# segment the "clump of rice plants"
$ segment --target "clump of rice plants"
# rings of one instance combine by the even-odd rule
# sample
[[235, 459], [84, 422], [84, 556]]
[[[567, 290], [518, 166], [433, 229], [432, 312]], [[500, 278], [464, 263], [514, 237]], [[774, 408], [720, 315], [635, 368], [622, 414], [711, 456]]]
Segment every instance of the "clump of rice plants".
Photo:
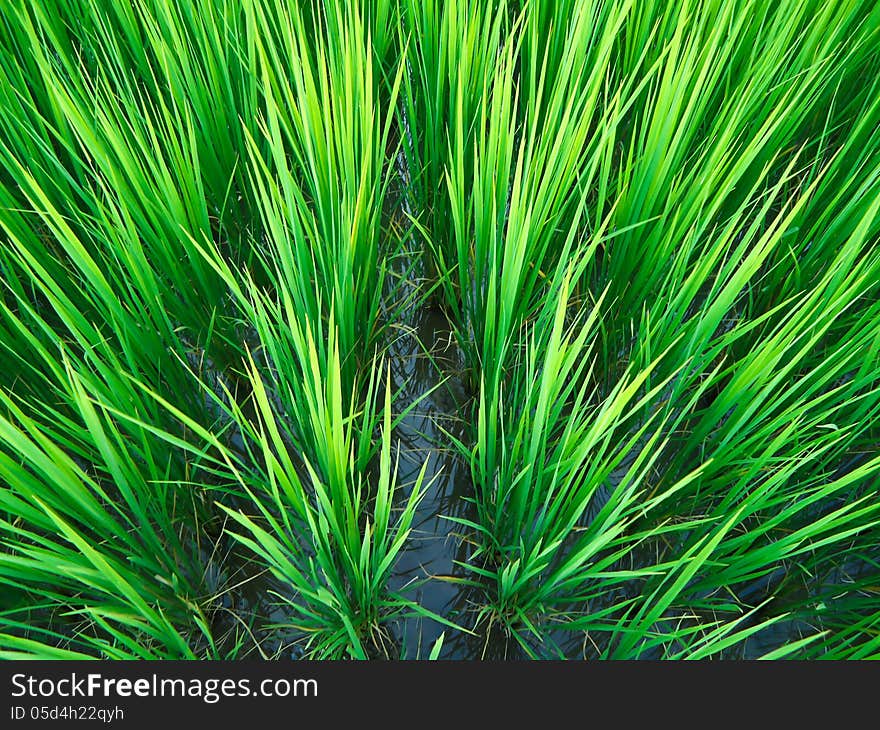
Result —
[[[268, 657], [878, 658], [880, 494], [880, 8], [866, 0], [833, 3], [755, 0], [353, 2], [273, 0], [113, 3], [79, 0], [48, 4], [9, 0], [0, 26], [0, 657], [178, 658]], [[429, 397], [439, 383], [455, 383], [464, 396], [423, 440], [444, 459], [421, 453], [413, 478], [400, 476], [406, 414], [444, 402]], [[448, 357], [435, 359], [430, 341], [414, 349], [427, 366], [400, 363], [397, 342], [421, 311], [439, 309], [449, 326]], [[398, 565], [418, 563], [426, 505], [439, 511], [452, 568], [405, 578]], [[412, 622], [443, 627], [434, 647], [407, 644]], [[460, 489], [440, 500], [438, 463], [459, 465]], [[421, 598], [441, 582], [459, 595], [439, 613]]]

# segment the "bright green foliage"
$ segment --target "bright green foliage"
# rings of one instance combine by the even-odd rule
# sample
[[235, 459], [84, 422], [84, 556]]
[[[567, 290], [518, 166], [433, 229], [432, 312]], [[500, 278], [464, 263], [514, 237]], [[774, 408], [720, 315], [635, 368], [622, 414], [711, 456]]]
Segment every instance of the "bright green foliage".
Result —
[[[7, 0], [0, 16], [0, 657], [225, 658], [272, 652], [258, 638], [275, 635], [313, 658], [395, 656], [398, 621], [418, 616], [445, 624], [429, 655], [436, 659], [466, 631], [532, 656], [880, 658], [880, 84], [880, 6], [870, 0], [502, 1], [171, 0], [30, 2]], [[472, 610], [435, 616], [396, 582], [395, 567], [412, 542], [417, 513], [434, 477], [426, 461], [412, 484], [398, 479], [398, 427], [406, 411], [389, 373], [397, 331], [410, 312], [442, 306], [461, 354], [465, 429], [446, 440], [469, 470], [468, 508], [446, 515], [465, 548], [455, 577]], [[249, 612], [238, 598], [262, 574], [272, 582]]]

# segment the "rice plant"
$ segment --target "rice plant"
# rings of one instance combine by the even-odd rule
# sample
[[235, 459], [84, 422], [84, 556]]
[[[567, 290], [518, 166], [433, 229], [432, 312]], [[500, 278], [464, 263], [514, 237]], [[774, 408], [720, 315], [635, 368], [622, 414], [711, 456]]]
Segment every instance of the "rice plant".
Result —
[[[758, 0], [534, 0], [362, 1], [227, 0], [45, 3], [8, 0], [0, 21], [0, 657], [244, 658], [249, 657], [877, 658], [880, 517], [880, 7], [868, 0], [832, 3]], [[400, 345], [429, 310], [445, 322], [444, 341]], [[412, 451], [411, 413], [432, 424]], [[442, 586], [456, 594], [440, 612], [430, 596]], [[430, 396], [443, 386], [460, 394], [454, 403]], [[449, 532], [425, 535], [424, 524], [444, 524]]]

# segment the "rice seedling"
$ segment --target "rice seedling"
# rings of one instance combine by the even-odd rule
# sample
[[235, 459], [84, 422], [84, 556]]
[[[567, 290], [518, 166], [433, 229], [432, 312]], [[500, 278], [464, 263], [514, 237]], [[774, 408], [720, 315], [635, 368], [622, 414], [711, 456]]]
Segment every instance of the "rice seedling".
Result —
[[[829, 3], [757, 0], [370, 1], [229, 0], [29, 3], [9, 0], [0, 23], [0, 656], [142, 658], [314, 657], [877, 658], [880, 523], [880, 136], [880, 8], [868, 0]], [[433, 421], [421, 452], [411, 478], [397, 468], [407, 437], [402, 426], [434, 389], [451, 383], [464, 395]], [[443, 505], [450, 573], [409, 580], [397, 565], [418, 563], [424, 505]], [[432, 369], [429, 385], [394, 343], [422, 308], [439, 306], [450, 340], [441, 359], [426, 341], [413, 347]], [[440, 463], [457, 470], [459, 485], [450, 500], [424, 499], [444, 478]], [[458, 596], [441, 612], [423, 596], [441, 581]], [[411, 646], [411, 622], [437, 628], [424, 645]]]
[[[565, 54], [586, 53], [594, 41], [577, 33], [577, 14], [540, 8], [524, 25], [541, 24], [542, 31], [514, 29], [483, 104], [501, 120], [497, 127], [459, 123], [450, 130], [449, 192], [453, 207], [472, 205], [473, 217], [452, 213], [459, 254], [453, 265], [438, 256], [439, 268], [463, 284], [446, 290], [480, 379], [473, 444], [458, 444], [472, 465], [478, 520], [466, 523], [476, 543], [469, 568], [489, 598], [475, 623], [499, 621], [530, 653], [549, 644], [554, 621], [587, 633], [600, 656], [640, 656], [655, 650], [706, 655], [744, 643], [752, 631], [730, 634], [753, 607], [738, 598], [735, 586], [770, 573], [790, 559], [774, 529], [792, 518], [798, 540], [821, 541], [821, 519], [805, 527], [814, 488], [826, 506], [852, 498], [857, 507], [833, 514], [851, 527], [838, 533], [869, 549], [875, 520], [870, 491], [873, 466], [853, 478], [835, 479], [831, 465], [846, 458], [850, 435], [870, 452], [876, 435], [875, 254], [877, 224], [872, 172], [843, 181], [836, 174], [838, 161], [871, 147], [861, 130], [876, 126], [874, 88], [854, 105], [868, 116], [835, 119], [834, 95], [877, 62], [867, 50], [878, 29], [855, 10], [819, 35], [807, 30], [808, 9], [762, 8], [778, 28], [765, 42], [781, 45], [720, 86], [728, 59], [760, 46], [759, 32], [731, 2], [685, 9], [656, 43], [615, 56], [643, 15], [605, 5], [608, 55], [604, 65], [593, 62], [583, 88], [600, 118], [591, 156], [573, 160], [570, 177], [558, 166], [531, 190], [522, 180], [547, 168], [526, 142], [541, 133], [562, 150], [589, 151], [582, 113], [546, 120], [541, 114], [541, 79], [531, 58], [560, 59], [559, 78], [578, 83]], [[542, 195], [568, 196], [568, 228], [552, 228], [558, 259], [530, 222], [552, 220]], [[574, 251], [579, 253], [574, 291], [603, 311], [583, 317], [558, 282]], [[821, 269], [801, 280], [798, 247], [821, 247], [829, 240]], [[830, 241], [819, 225], [801, 240], [802, 223], [845, 217], [851, 225]], [[746, 530], [749, 556], [740, 564], [726, 552], [732, 530]], [[854, 328], [823, 342], [823, 324]], [[525, 113], [517, 113], [514, 91], [530, 90]], [[521, 260], [543, 271], [544, 277], [523, 278]], [[848, 363], [867, 377], [841, 384]], [[516, 86], [518, 50], [530, 82]], [[569, 105], [577, 94], [557, 82], [553, 87]], [[856, 186], [834, 202], [821, 191]], [[851, 321], [836, 307], [862, 302]], [[789, 260], [798, 262], [798, 279], [782, 275]], [[829, 133], [836, 125], [851, 125], [852, 138]], [[723, 551], [728, 582], [711, 557]], [[812, 140], [802, 127], [809, 118], [819, 119]], [[799, 507], [768, 515], [788, 498]], [[686, 617], [688, 630], [663, 630]], [[600, 96], [604, 82], [621, 96]], [[851, 421], [837, 417], [858, 403]], [[803, 42], [813, 53], [796, 57]], [[846, 197], [853, 208], [834, 210]], [[759, 394], [748, 383], [767, 382]]]

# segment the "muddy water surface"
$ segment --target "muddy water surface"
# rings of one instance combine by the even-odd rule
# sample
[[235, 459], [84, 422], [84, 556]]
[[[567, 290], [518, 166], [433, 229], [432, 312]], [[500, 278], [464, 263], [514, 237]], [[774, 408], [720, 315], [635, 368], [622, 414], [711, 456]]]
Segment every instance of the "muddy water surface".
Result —
[[[398, 327], [388, 353], [396, 390], [401, 390], [394, 407], [400, 413], [406, 411], [395, 432], [398, 464], [398, 483], [402, 488], [401, 500], [410, 493], [423, 466], [427, 460], [424, 484], [425, 494], [418, 507], [409, 539], [396, 565], [389, 586], [392, 590], [406, 590], [407, 596], [432, 613], [455, 620], [461, 600], [459, 584], [452, 581], [463, 572], [454, 563], [465, 559], [459, 526], [447, 517], [454, 516], [471, 518], [469, 497], [472, 490], [468, 466], [454, 449], [449, 436], [462, 437], [470, 400], [460, 376], [462, 365], [452, 329], [445, 315], [437, 308], [427, 307], [411, 313], [409, 322]], [[402, 622], [395, 628], [403, 658], [426, 657], [431, 647], [445, 629], [447, 639], [453, 631], [432, 619], [420, 616]], [[466, 658], [447, 642], [441, 656], [452, 658]]]

